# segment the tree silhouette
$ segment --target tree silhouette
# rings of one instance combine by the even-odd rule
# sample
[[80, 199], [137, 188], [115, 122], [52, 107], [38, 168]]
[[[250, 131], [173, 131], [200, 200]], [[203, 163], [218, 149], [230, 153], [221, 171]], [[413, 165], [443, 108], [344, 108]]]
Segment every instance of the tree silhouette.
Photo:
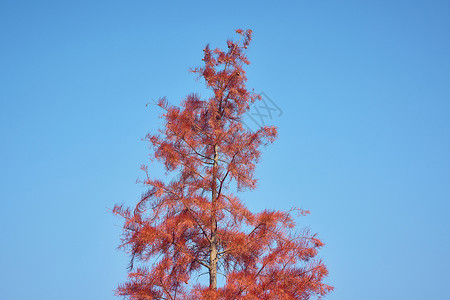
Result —
[[[124, 218], [122, 242], [120, 248], [124, 248], [131, 256], [130, 270], [127, 282], [117, 288], [116, 294], [131, 299], [308, 299], [313, 296], [323, 296], [333, 289], [322, 282], [327, 273], [325, 265], [315, 257], [322, 243], [317, 237], [306, 230], [296, 232], [293, 213], [297, 212], [303, 215], [309, 212], [296, 209], [287, 212], [266, 210], [256, 213], [250, 212], [235, 192], [255, 189], [256, 183], [254, 172], [263, 147], [273, 142], [277, 136], [276, 128], [268, 125], [253, 132], [243, 127], [242, 119], [252, 103], [259, 100], [260, 96], [246, 88], [246, 74], [242, 66], [250, 64], [244, 53], [251, 40], [251, 30], [236, 30], [240, 41], [227, 40], [227, 51], [212, 49], [208, 46], [204, 49], [204, 66], [190, 70], [205, 80], [206, 85], [213, 93], [209, 99], [203, 100], [196, 94], [188, 95], [179, 107], [169, 105], [164, 97], [156, 103], [163, 109], [164, 128], [154, 135], [149, 133], [146, 138], [151, 144], [153, 158], [163, 164], [166, 170], [177, 174], [176, 179], [169, 182], [151, 178], [146, 166], [141, 166], [146, 174], [145, 185], [149, 187], [135, 207], [129, 209], [117, 204], [112, 212]], [[198, 283], [197, 278], [204, 271], [209, 277], [209, 285]], [[225, 283], [219, 287], [217, 279], [219, 272], [225, 276]]]

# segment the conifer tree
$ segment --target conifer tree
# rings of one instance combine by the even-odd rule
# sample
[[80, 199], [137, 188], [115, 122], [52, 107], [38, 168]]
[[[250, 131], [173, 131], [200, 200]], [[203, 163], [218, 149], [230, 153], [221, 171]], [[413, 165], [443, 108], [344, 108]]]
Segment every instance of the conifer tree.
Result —
[[[251, 40], [252, 30], [235, 30], [240, 37], [238, 41], [228, 40], [226, 50], [212, 49], [207, 45], [204, 50], [204, 65], [191, 71], [204, 81], [213, 94], [207, 99], [203, 99], [197, 94], [189, 94], [179, 106], [170, 106], [164, 97], [156, 103], [163, 109], [164, 128], [156, 134], [147, 134], [146, 139], [151, 145], [153, 159], [162, 163], [167, 171], [177, 174], [176, 179], [169, 182], [151, 177], [146, 166], [142, 166], [147, 178], [142, 182], [149, 188], [132, 209], [117, 204], [112, 212], [124, 218], [123, 233], [121, 247], [130, 254], [131, 258], [128, 281], [117, 288], [116, 295], [131, 299], [308, 299], [312, 297], [325, 295], [333, 289], [322, 282], [328, 271], [322, 261], [316, 258], [317, 252], [323, 244], [317, 237], [306, 230], [296, 231], [293, 213], [307, 214], [309, 212], [296, 209], [285, 211], [265, 210], [257, 213], [251, 212], [237, 195], [238, 191], [255, 189], [256, 183], [254, 172], [263, 147], [275, 141], [278, 132], [274, 126], [266, 126], [254, 131], [245, 128], [242, 121], [251, 104], [262, 98], [246, 88], [246, 73], [243, 67], [249, 64], [245, 51]], [[198, 283], [197, 279], [204, 272], [209, 278], [209, 284]], [[218, 285], [218, 276], [225, 276], [225, 284]]]

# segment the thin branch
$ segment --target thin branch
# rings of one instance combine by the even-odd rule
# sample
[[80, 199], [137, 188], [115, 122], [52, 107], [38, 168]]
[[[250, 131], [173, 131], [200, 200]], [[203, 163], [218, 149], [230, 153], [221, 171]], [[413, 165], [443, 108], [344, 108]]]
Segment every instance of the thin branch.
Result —
[[182, 197], [181, 197], [177, 194], [165, 188], [162, 188], [162, 189], [171, 194], [177, 197], [190, 213], [192, 217], [197, 224], [201, 230], [203, 234], [211, 244], [211, 239], [209, 238], [207, 234], [204, 230], [202, 225], [199, 222], [196, 216], [194, 216], [194, 212], [192, 210], [185, 202]]

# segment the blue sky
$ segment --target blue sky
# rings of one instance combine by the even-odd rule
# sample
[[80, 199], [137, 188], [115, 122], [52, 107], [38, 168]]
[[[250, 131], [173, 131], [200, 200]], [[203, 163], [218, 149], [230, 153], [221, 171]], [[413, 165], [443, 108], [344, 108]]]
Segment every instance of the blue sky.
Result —
[[[161, 125], [158, 109], [144, 105], [164, 95], [175, 105], [191, 92], [207, 93], [187, 68], [200, 66], [203, 46], [223, 47], [236, 28], [253, 29], [255, 37], [249, 49], [248, 86], [268, 95], [284, 113], [266, 121], [279, 127], [279, 140], [266, 150], [258, 169], [259, 189], [242, 195], [252, 209], [301, 207], [311, 211], [311, 215], [298, 220], [300, 227], [309, 226], [327, 245], [319, 252], [331, 272], [326, 282], [336, 287], [329, 300], [392, 299], [446, 299], [450, 265], [450, 155], [450, 2], [446, 1], [252, 1], [6, 1], [0, 1], [0, 135], [1, 139], [0, 156], [0, 233], [2, 237], [0, 252], [0, 284], [3, 299], [113, 299], [113, 289], [126, 278], [127, 256], [118, 250], [121, 221], [109, 212], [115, 203], [135, 204], [143, 189], [134, 182], [143, 175], [138, 166], [147, 162], [148, 148], [141, 138]], [[161, 174], [161, 168], [153, 167], [154, 174]]]

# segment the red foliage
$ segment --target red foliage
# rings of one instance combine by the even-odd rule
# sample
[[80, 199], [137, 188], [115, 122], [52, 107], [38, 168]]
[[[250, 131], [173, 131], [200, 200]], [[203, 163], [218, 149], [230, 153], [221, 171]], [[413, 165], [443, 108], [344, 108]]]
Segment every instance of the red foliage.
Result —
[[[250, 64], [244, 53], [251, 39], [251, 31], [236, 30], [240, 37], [238, 42], [227, 40], [228, 50], [210, 49], [208, 45], [204, 50], [204, 66], [193, 70], [214, 93], [209, 99], [203, 100], [196, 94], [188, 95], [180, 107], [170, 106], [164, 98], [157, 102], [164, 111], [165, 127], [158, 134], [145, 136], [154, 149], [153, 158], [163, 163], [168, 171], [175, 171], [180, 176], [168, 183], [150, 178], [145, 165], [141, 168], [148, 174], [145, 183], [149, 188], [134, 209], [116, 205], [113, 212], [125, 219], [122, 247], [131, 254], [129, 280], [117, 289], [116, 294], [133, 299], [308, 299], [312, 296], [323, 296], [333, 288], [321, 282], [328, 272], [321, 261], [315, 258], [317, 251], [323, 244], [318, 238], [307, 231], [297, 232], [291, 212], [298, 211], [305, 215], [308, 211], [294, 210], [288, 212], [267, 210], [259, 213], [251, 213], [238, 196], [232, 193], [233, 187], [242, 190], [255, 188], [254, 169], [261, 155], [260, 148], [273, 142], [277, 136], [276, 127], [264, 127], [254, 132], [243, 128], [242, 119], [250, 104], [259, 99], [259, 95], [247, 90], [245, 72], [242, 66]], [[196, 284], [196, 279], [203, 270], [209, 275], [209, 285]], [[219, 287], [217, 281], [218, 271], [226, 276], [225, 286]], [[133, 262], [138, 262], [148, 267], [134, 267]]]

